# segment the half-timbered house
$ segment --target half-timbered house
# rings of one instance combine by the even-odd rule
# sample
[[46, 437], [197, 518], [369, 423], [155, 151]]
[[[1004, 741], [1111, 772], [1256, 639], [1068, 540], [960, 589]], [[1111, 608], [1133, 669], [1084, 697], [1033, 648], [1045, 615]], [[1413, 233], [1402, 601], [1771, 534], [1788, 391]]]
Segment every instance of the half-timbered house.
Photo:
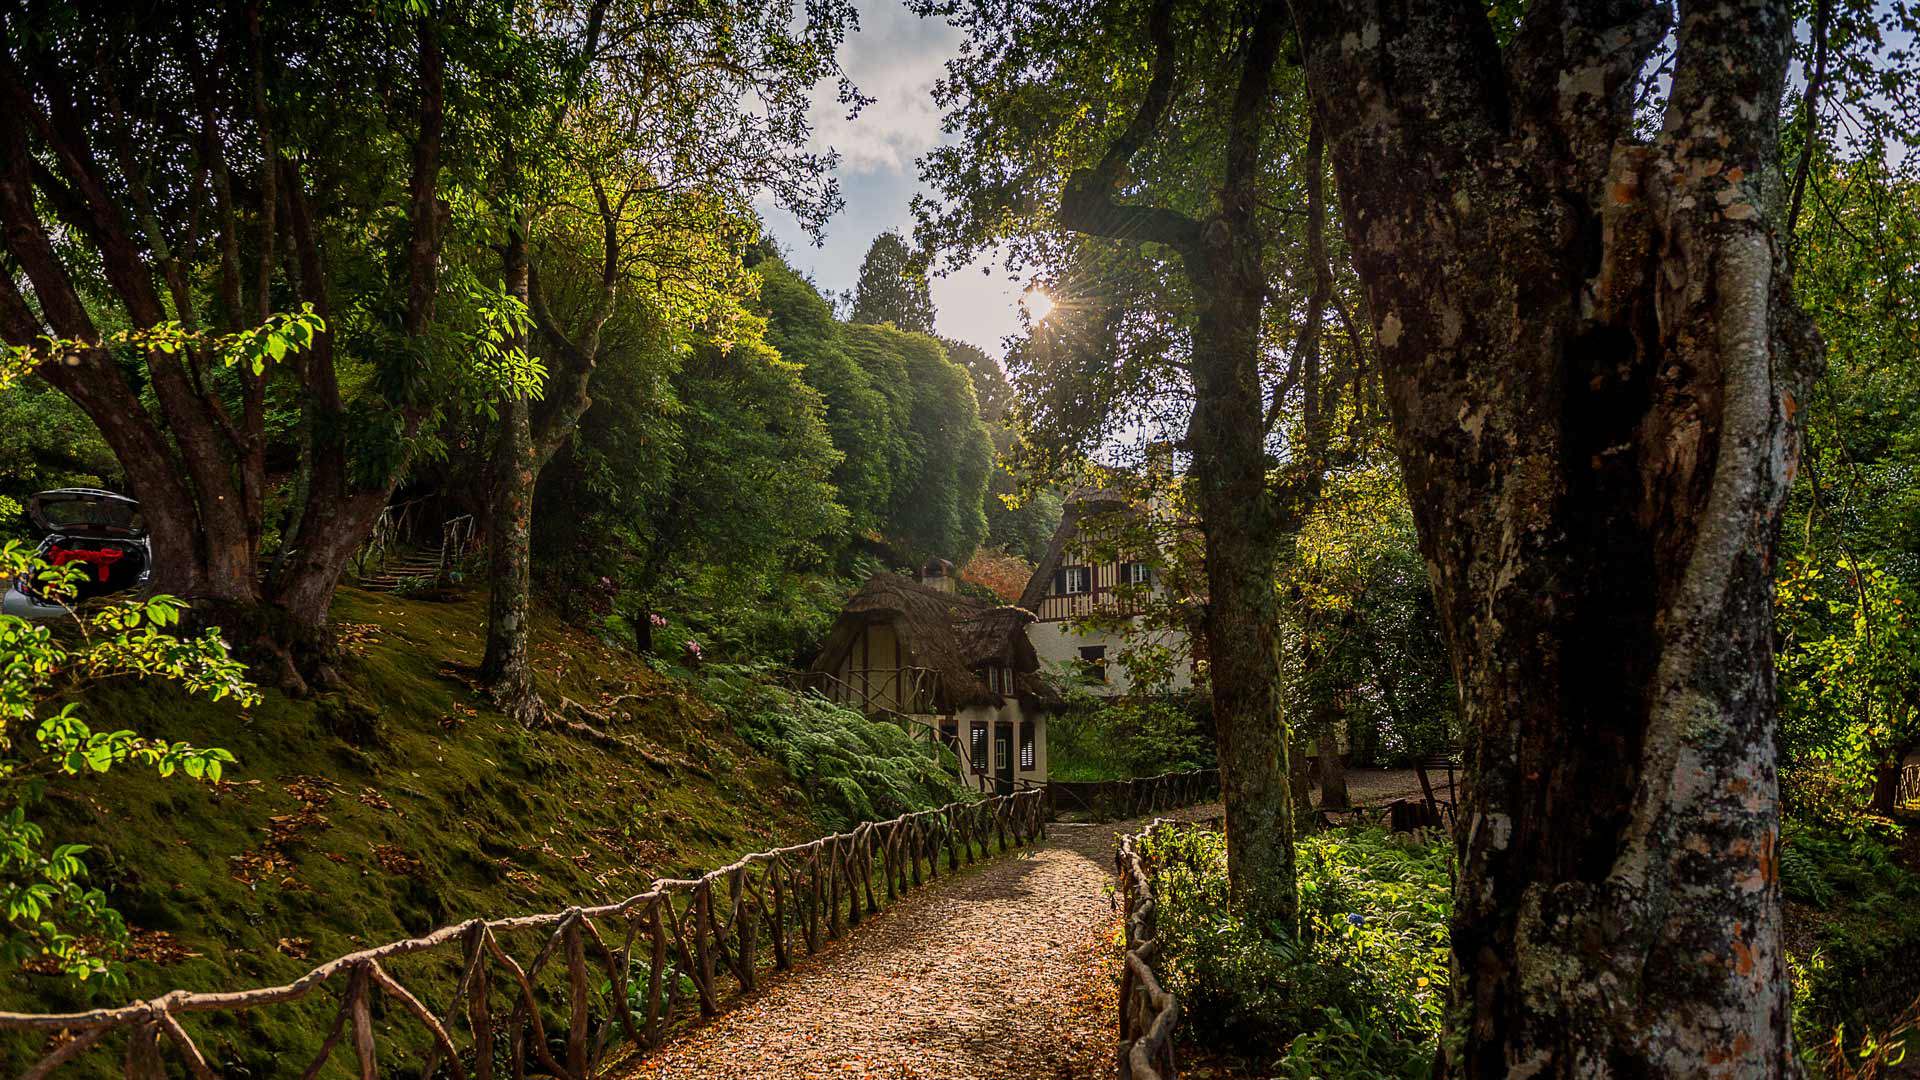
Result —
[[[1135, 682], [1122, 657], [1130, 637], [1164, 646], [1180, 659], [1165, 690], [1183, 690], [1192, 686], [1192, 653], [1185, 630], [1150, 626], [1142, 610], [1166, 595], [1151, 552], [1118, 557], [1099, 550], [1083, 532], [1083, 522], [1097, 515], [1138, 513], [1122, 496], [1104, 490], [1076, 492], [1068, 501], [1062, 521], [1022, 595], [1021, 606], [1035, 613], [1035, 621], [1027, 631], [1043, 669], [1058, 668], [1077, 675], [1096, 693], [1116, 697], [1133, 691]], [[1097, 628], [1075, 619], [1096, 612], [1119, 617]]]

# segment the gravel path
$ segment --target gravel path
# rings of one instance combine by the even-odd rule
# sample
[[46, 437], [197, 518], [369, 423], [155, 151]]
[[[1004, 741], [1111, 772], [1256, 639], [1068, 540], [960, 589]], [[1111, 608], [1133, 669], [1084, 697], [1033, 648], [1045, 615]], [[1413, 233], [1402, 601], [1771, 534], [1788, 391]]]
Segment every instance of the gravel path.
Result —
[[[877, 1080], [1104, 1080], [1113, 1070], [1118, 918], [1108, 895], [1115, 838], [1141, 822], [1098, 825], [1054, 824], [1047, 843], [1010, 853], [924, 887], [780, 977], [646, 1057], [616, 1072], [624, 1080], [823, 1080], [853, 1077]], [[1420, 792], [1412, 770], [1354, 770], [1347, 778], [1354, 803], [1376, 805]], [[1175, 817], [1208, 817], [1220, 813], [1217, 805], [1170, 814]]]
[[[1046, 843], [1014, 852], [923, 888], [714, 1019], [686, 1033], [618, 1074], [631, 1080], [870, 1078], [878, 1080], [1078, 1080], [1112, 1075], [1117, 916], [1107, 895], [1115, 837], [1138, 822], [1100, 825], [1052, 825]], [[1213, 805], [1166, 816], [1203, 818], [1220, 812]]]

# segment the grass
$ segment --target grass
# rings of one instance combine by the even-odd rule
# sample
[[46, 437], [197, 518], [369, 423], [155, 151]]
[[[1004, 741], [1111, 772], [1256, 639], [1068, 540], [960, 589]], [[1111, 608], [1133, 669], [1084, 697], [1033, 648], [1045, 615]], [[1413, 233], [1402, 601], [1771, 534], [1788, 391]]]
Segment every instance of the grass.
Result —
[[[536, 618], [534, 657], [547, 693], [613, 712], [616, 730], [643, 750], [619, 755], [554, 732], [529, 733], [495, 711], [467, 683], [482, 650], [483, 597], [437, 602], [343, 589], [334, 614], [352, 655], [343, 669], [351, 689], [312, 701], [272, 694], [252, 710], [193, 700], [162, 687], [125, 683], [94, 688], [82, 706], [89, 723], [228, 748], [239, 760], [217, 787], [157, 779], [132, 769], [53, 782], [34, 814], [54, 840], [87, 842], [92, 875], [137, 933], [125, 989], [101, 996], [56, 978], [13, 971], [0, 980], [0, 1011], [62, 1011], [116, 1004], [172, 989], [235, 989], [287, 981], [330, 957], [472, 917], [548, 911], [642, 892], [654, 877], [696, 874], [751, 851], [817, 836], [825, 818], [781, 766], [742, 742], [726, 719], [684, 686], [582, 633]], [[326, 1001], [194, 1022], [207, 1056], [261, 1076], [302, 1069], [334, 1007]], [[0, 1039], [0, 1066], [15, 1066], [30, 1048]]]

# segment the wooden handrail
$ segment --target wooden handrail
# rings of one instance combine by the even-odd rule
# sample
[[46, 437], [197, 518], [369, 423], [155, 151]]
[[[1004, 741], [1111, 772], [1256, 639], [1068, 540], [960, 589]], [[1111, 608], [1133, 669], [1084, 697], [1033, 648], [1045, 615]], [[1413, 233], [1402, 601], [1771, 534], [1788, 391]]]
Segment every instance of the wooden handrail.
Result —
[[[325, 985], [342, 982], [330, 1033], [305, 1075], [316, 1075], [342, 1040], [350, 1044], [361, 1077], [379, 1074], [372, 1003], [383, 996], [382, 1030], [414, 1022], [428, 1049], [420, 1075], [431, 1077], [442, 1062], [455, 1080], [465, 1080], [463, 1061], [471, 1061], [477, 1080], [494, 1077], [496, 1048], [504, 1046], [521, 1076], [529, 1063], [562, 1080], [584, 1080], [598, 1073], [614, 1040], [644, 1050], [660, 1044], [678, 1011], [692, 1002], [705, 1017], [719, 1012], [722, 976], [742, 994], [755, 989], [761, 969], [787, 970], [799, 945], [812, 953], [874, 913], [923, 881], [938, 878], [943, 853], [949, 873], [984, 857], [1046, 836], [1045, 798], [1040, 792], [1025, 791], [872, 822], [809, 843], [754, 853], [693, 880], [657, 879], [649, 891], [615, 903], [502, 919], [476, 919], [334, 958], [284, 985], [229, 992], [173, 991], [115, 1008], [53, 1014], [0, 1013], [0, 1029], [66, 1038], [20, 1076], [35, 1080], [112, 1042], [119, 1042], [127, 1080], [164, 1080], [169, 1046], [198, 1080], [220, 1075], [181, 1021], [189, 1013], [236, 1013], [303, 1000]], [[438, 950], [454, 953], [461, 973], [437, 1015], [386, 966], [393, 958]], [[543, 974], [557, 976], [546, 1000], [565, 1005], [558, 1058], [550, 1044], [540, 985]], [[545, 934], [540, 948], [523, 964], [509, 952], [502, 938], [529, 930]], [[495, 1013], [495, 979], [512, 1009]], [[599, 923], [625, 931], [613, 948]], [[596, 1032], [594, 1004], [602, 996]]]
[[1154, 814], [1218, 797], [1220, 778], [1219, 769], [1204, 769], [1117, 780], [1095, 781], [1048, 781], [1049, 800], [1056, 810], [1064, 804], [1076, 804], [1098, 820], [1117, 820]]
[[1118, 1076], [1123, 1080], [1175, 1080], [1177, 1069], [1173, 1048], [1180, 1012], [1178, 999], [1162, 985], [1156, 965], [1161, 958], [1157, 930], [1158, 902], [1149, 873], [1135, 845], [1156, 830], [1194, 828], [1194, 824], [1156, 818], [1144, 831], [1122, 836], [1115, 855], [1117, 887], [1123, 906], [1124, 951], [1119, 1000]]

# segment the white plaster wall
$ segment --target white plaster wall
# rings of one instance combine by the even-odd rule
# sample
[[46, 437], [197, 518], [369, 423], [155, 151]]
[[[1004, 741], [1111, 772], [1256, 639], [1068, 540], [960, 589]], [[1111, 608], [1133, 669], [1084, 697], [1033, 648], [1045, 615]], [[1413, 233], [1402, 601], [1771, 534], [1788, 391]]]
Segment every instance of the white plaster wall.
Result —
[[[1044, 710], [1028, 709], [1016, 699], [1008, 699], [1006, 704], [997, 708], [988, 706], [969, 706], [959, 711], [952, 719], [957, 726], [961, 775], [971, 785], [972, 765], [970, 758], [972, 743], [972, 729], [977, 726], [987, 726], [988, 776], [998, 775], [992, 766], [991, 757], [993, 745], [992, 725], [1017, 722], [1011, 751], [1015, 756], [1015, 776], [1042, 784], [1048, 779], [1047, 740]], [[1021, 770], [1018, 765], [1018, 754], [1023, 733], [1030, 725], [1034, 732], [1034, 768]], [[944, 718], [937, 718], [935, 724], [946, 722]]]
[[[1090, 687], [1097, 694], [1108, 696], [1123, 695], [1131, 691], [1131, 680], [1123, 662], [1118, 658], [1127, 641], [1125, 634], [1103, 631], [1077, 634], [1068, 620], [1029, 623], [1027, 630], [1043, 671], [1050, 671], [1062, 664], [1072, 665], [1079, 663], [1081, 647], [1105, 644], [1108, 658], [1107, 683]], [[1150, 640], [1160, 644], [1182, 646], [1176, 651], [1185, 652], [1186, 632], [1175, 630], [1152, 631]], [[1179, 666], [1174, 675], [1172, 690], [1185, 690], [1192, 686], [1191, 660]]]

